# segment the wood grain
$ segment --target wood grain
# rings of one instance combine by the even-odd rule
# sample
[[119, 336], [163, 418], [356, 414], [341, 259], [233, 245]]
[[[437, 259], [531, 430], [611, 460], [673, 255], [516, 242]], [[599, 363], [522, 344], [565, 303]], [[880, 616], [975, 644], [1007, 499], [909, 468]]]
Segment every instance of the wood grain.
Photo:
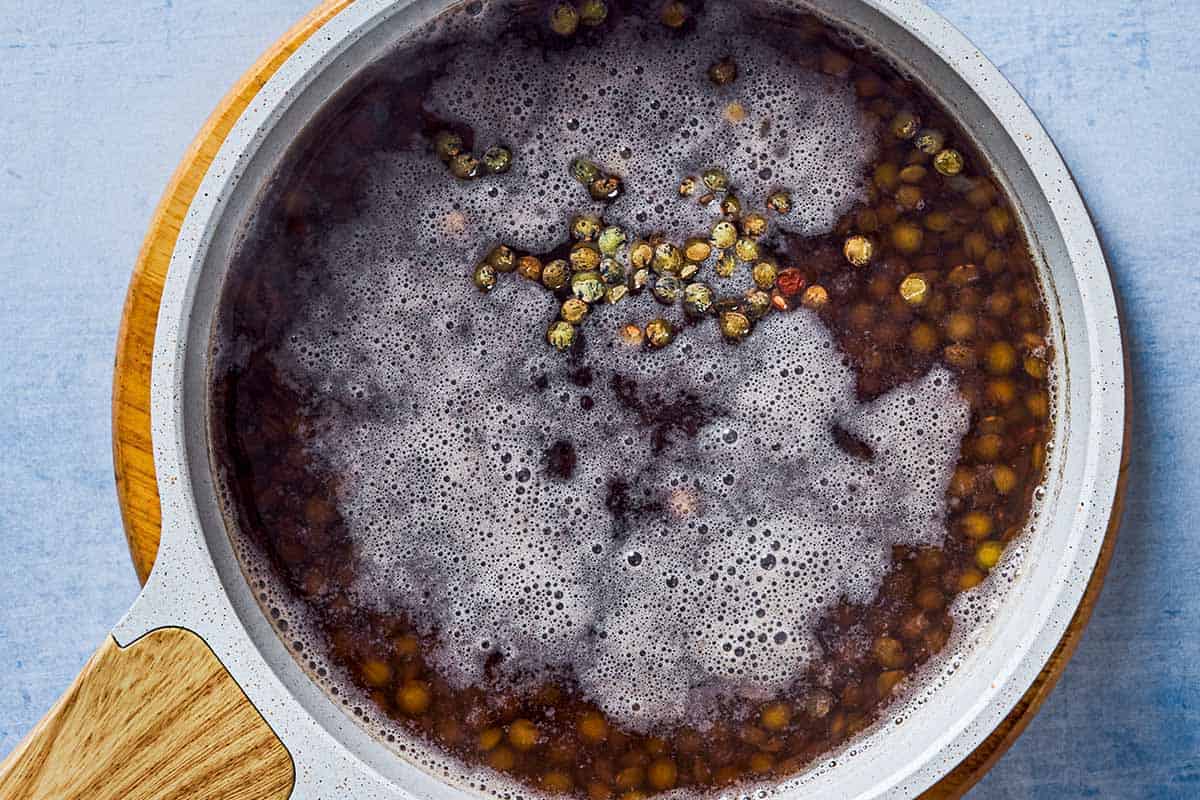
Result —
[[[114, 384], [114, 462], [120, 503], [133, 562], [140, 579], [145, 582], [156, 556], [160, 527], [159, 506], [151, 450], [149, 407], [150, 367], [157, 313], [165, 276], [181, 222], [203, 176], [229, 129], [263, 83], [272, 75], [281, 63], [327, 19], [349, 4], [349, 0], [326, 0], [296, 25], [251, 68], [223, 100], [194, 141], [172, 179], [159, 206], [134, 269], [120, 328]], [[1118, 496], [1100, 557], [1080, 605], [1060, 643], [1030, 689], [992, 734], [951, 772], [922, 796], [924, 800], [950, 800], [964, 796], [986, 773], [1021, 734], [1057, 682], [1079, 642], [1100, 593], [1115, 542], [1128, 468], [1128, 433], [1126, 429]]]
[[348, 5], [352, 0], [325, 0], [268, 49], [221, 101], [192, 142], [171, 179], [152, 217], [150, 228], [137, 259], [123, 309], [115, 361], [113, 399], [114, 467], [118, 497], [128, 544], [139, 579], [144, 583], [157, 555], [161, 521], [150, 431], [150, 373], [157, 316], [165, 278], [181, 225], [196, 192], [222, 142], [254, 96], [277, 69], [322, 24]]
[[191, 800], [274, 800], [290, 796], [294, 780], [292, 757], [201, 637], [182, 628], [165, 628], [154, 631], [123, 649], [110, 636], [85, 666], [71, 687], [0, 766], [0, 796], [8, 800], [157, 800], [176, 798]]

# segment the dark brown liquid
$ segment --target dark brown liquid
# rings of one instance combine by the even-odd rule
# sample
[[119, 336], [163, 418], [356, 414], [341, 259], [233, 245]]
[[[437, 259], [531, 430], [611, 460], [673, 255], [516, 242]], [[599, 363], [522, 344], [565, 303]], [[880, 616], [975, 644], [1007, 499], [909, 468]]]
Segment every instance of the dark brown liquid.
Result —
[[[1050, 435], [1047, 323], [1033, 264], [1010, 206], [955, 123], [920, 89], [864, 50], [847, 49], [842, 38], [808, 16], [773, 20], [773, 29], [818, 55], [808, 66], [852, 84], [862, 108], [881, 118], [879, 158], [867, 175], [868, 201], [844, 216], [830, 235], [775, 241], [780, 264], [800, 269], [806, 286], [823, 286], [829, 299], [818, 312], [855, 371], [860, 399], [871, 399], [944, 363], [954, 372], [971, 410], [971, 424], [948, 493], [948, 536], [939, 548], [900, 548], [873, 604], [836, 604], [818, 627], [823, 652], [793, 691], [757, 705], [731, 703], [722, 721], [702, 733], [682, 726], [646, 734], [620, 729], [580, 693], [571, 675], [548, 675], [540, 691], [508, 694], [488, 686], [454, 689], [425, 657], [434, 641], [402, 613], [386, 614], [356, 606], [350, 597], [357, 559], [334, 494], [340, 477], [313, 457], [308, 438], [324, 418], [351, 411], [314, 403], [315, 395], [281, 375], [274, 356], [289, 335], [289, 312], [326, 289], [308, 244], [325, 226], [354, 220], [365, 173], [378, 153], [428, 144], [446, 124], [423, 111], [422, 101], [436, 73], [413, 68], [430, 52], [370, 70], [338, 97], [292, 148], [237, 255], [224, 295], [222, 340], [249, 343], [250, 355], [213, 376], [214, 442], [239, 526], [263, 550], [275, 575], [325, 632], [330, 660], [344, 669], [385, 715], [470, 764], [484, 764], [548, 792], [629, 799], [675, 787], [707, 788], [791, 774], [876, 721], [902, 683], [947, 644], [953, 623], [947, 609], [956, 595], [984, 581], [994, 548], [1018, 535], [1027, 521]], [[659, 395], [630, 376], [606, 373], [584, 345], [565, 360], [584, 408], [594, 394], [612, 392], [662, 441], [696, 435], [720, 399]], [[513, 46], [556, 48], [581, 46], [630, 14], [657, 13], [638, 4], [614, 3], [604, 25], [566, 41], [545, 30], [545, 5], [525, 3], [512, 19]], [[912, 112], [966, 156], [966, 169], [952, 182], [933, 168], [931, 156], [892, 134], [890, 123], [900, 111]], [[606, 505], [616, 519], [647, 510], [637, 487], [616, 479], [604, 487]], [[572, 441], [555, 441], [541, 457], [544, 470], [562, 480], [573, 478], [577, 455]], [[842, 246], [852, 234], [870, 235], [876, 251], [869, 267], [849, 267]], [[901, 281], [915, 273], [927, 279], [927, 297], [917, 306], [901, 297]], [[856, 458], [872, 459], [870, 445], [840, 430], [837, 444]], [[791, 313], [802, 300], [778, 292], [777, 314]], [[694, 36], [704, 17], [691, 20], [671, 36]], [[470, 149], [473, 131], [458, 129]], [[461, 265], [465, 281], [475, 264]]]

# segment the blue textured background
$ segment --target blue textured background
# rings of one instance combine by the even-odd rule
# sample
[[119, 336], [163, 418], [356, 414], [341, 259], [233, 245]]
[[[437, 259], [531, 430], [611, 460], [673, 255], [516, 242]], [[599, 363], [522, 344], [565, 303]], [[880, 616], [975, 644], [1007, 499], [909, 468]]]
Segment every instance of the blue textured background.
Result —
[[[0, 754], [7, 753], [55, 699], [136, 594], [137, 585], [121, 532], [110, 466], [110, 378], [115, 337], [129, 272], [154, 206], [183, 150], [218, 99], [260, 52], [311, 6], [311, 0], [136, 1], [0, 0], [0, 362]], [[1107, 584], [1087, 634], [1058, 688], [1020, 741], [973, 793], [972, 798], [1200, 798], [1200, 472], [1196, 371], [1200, 296], [1200, 202], [1197, 4], [1192, 0], [1064, 0], [1023, 2], [936, 0], [931, 4], [969, 35], [1025, 96], [1059, 145], [1096, 217], [1125, 303], [1135, 389], [1133, 472], [1125, 521]]]

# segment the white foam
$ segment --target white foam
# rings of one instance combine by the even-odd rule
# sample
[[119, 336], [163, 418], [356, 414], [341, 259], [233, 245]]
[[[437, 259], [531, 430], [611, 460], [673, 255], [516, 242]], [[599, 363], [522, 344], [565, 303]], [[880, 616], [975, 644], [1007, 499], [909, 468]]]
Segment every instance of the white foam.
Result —
[[[601, 210], [567, 174], [570, 159], [586, 154], [623, 178], [627, 192], [605, 215], [643, 234], [661, 230], [679, 238], [704, 231], [713, 212], [675, 196], [679, 178], [713, 164], [726, 168], [742, 198], [759, 200], [779, 185], [793, 189], [798, 208], [781, 223], [799, 234], [822, 234], [860, 197], [859, 176], [873, 155], [873, 133], [845, 84], [783, 63], [784, 56], [739, 33], [723, 9], [728, 38], [707, 36], [646, 48], [638, 21], [629, 21], [595, 48], [536, 55], [507, 43], [460, 50], [432, 91], [434, 112], [476, 129], [477, 150], [499, 142], [513, 148], [515, 168], [507, 175], [460, 183], [424, 148], [377, 157], [356, 218], [313, 243], [321, 257], [300, 271], [319, 276], [324, 291], [300, 309], [281, 365], [285, 375], [345, 412], [325, 418], [314, 451], [339, 474], [339, 501], [358, 555], [357, 602], [383, 611], [408, 610], [426, 632], [438, 631], [437, 664], [453, 685], [479, 683], [490, 655], [503, 655], [496, 679], [518, 689], [547, 671], [571, 670], [584, 692], [615, 718], [637, 730], [685, 721], [703, 726], [721, 695], [761, 696], [785, 689], [818, 652], [813, 629], [822, 612], [841, 597], [865, 603], [875, 595], [895, 543], [934, 543], [943, 539], [944, 490], [968, 422], [966, 404], [942, 368], [867, 405], [854, 401], [854, 377], [820, 321], [807, 311], [769, 317], [736, 349], [720, 340], [712, 323], [689, 330], [673, 347], [652, 353], [630, 351], [614, 341], [618, 324], [664, 313], [647, 296], [595, 311], [583, 327], [595, 383], [584, 389], [571, 382], [569, 360], [543, 344], [557, 305], [547, 292], [510, 274], [485, 298], [469, 284], [472, 264], [497, 241], [537, 251], [561, 243], [571, 214]], [[637, 380], [641, 400], [667, 404], [692, 395], [712, 418], [693, 438], [676, 429], [656, 453], [653, 425], [618, 399], [609, 382], [615, 372]], [[572, 443], [579, 460], [570, 481], [548, 475], [543, 454], [559, 441]], [[604, 503], [617, 479], [648, 509], [617, 520]], [[734, 87], [715, 89], [704, 75], [709, 63], [730, 54], [741, 74]], [[876, 453], [869, 463], [842, 452], [832, 438], [835, 424], [868, 443]], [[722, 115], [735, 100], [750, 113], [736, 130]]]
[[[282, 364], [284, 375], [345, 411], [324, 421], [315, 451], [340, 474], [339, 500], [359, 559], [355, 601], [380, 610], [406, 609], [426, 631], [438, 631], [437, 664], [459, 686], [482, 681], [487, 657], [502, 654], [497, 680], [518, 688], [550, 670], [570, 670], [591, 699], [632, 729], [708, 721], [721, 694], [760, 696], [784, 689], [816, 654], [815, 621], [838, 597], [868, 603], [878, 587], [895, 543], [930, 543], [942, 540], [943, 494], [968, 422], [966, 405], [943, 368], [868, 405], [854, 402], [853, 375], [819, 320], [807, 311], [767, 318], [738, 349], [720, 341], [712, 323], [690, 330], [672, 347], [652, 354], [626, 349], [613, 337], [619, 323], [663, 313], [646, 297], [596, 311], [583, 327], [596, 382], [585, 390], [571, 382], [567, 357], [547, 351], [543, 335], [557, 304], [544, 290], [510, 275], [486, 298], [467, 279], [475, 261], [498, 240], [539, 252], [564, 240], [564, 221], [577, 212], [602, 210], [567, 174], [571, 158], [585, 154], [624, 179], [627, 193], [605, 215], [644, 235], [656, 230], [678, 237], [702, 233], [714, 212], [675, 196], [679, 177], [716, 164], [727, 170], [741, 197], [761, 201], [775, 186], [792, 188], [798, 207], [781, 225], [802, 234], [822, 234], [860, 197], [859, 175], [874, 154], [874, 134], [845, 84], [785, 65], [785, 56], [738, 33], [727, 11], [720, 11], [732, 34], [641, 47], [641, 24], [631, 19], [596, 48], [549, 54], [549, 65], [506, 43], [460, 50], [432, 91], [432, 111], [476, 130], [476, 150], [503, 143], [515, 152], [513, 172], [479, 181], [457, 182], [425, 148], [378, 157], [356, 218], [312, 243], [321, 259], [306, 267], [326, 288], [300, 309]], [[692, 438], [677, 430], [659, 453], [646, 420], [620, 402], [609, 381], [614, 372], [636, 379], [643, 400], [658, 390], [663, 404], [694, 395], [716, 416]], [[560, 440], [575, 446], [578, 467], [568, 482], [546, 473], [544, 452]], [[604, 501], [617, 479], [655, 510], [614, 518]], [[732, 88], [713, 89], [703, 71], [725, 54], [737, 59], [740, 76]], [[846, 454], [832, 440], [836, 424], [876, 450], [870, 464]], [[737, 100], [750, 114], [738, 127], [725, 120], [724, 109]]]
[[[943, 537], [943, 493], [968, 421], [967, 406], [942, 368], [867, 405], [854, 402], [854, 377], [818, 319], [806, 311], [770, 317], [736, 350], [718, 339], [713, 325], [690, 330], [678, 345], [653, 354], [606, 346], [632, 306], [600, 309], [589, 322], [595, 381], [586, 391], [570, 382], [568, 361], [542, 345], [543, 330], [555, 307], [543, 291], [514, 277], [481, 300], [458, 265], [430, 265], [419, 279], [410, 271], [362, 269], [361, 263], [332, 274], [345, 295], [296, 329], [293, 368], [350, 413], [329, 419], [317, 451], [341, 475], [340, 504], [359, 555], [357, 601], [380, 610], [406, 609], [441, 641], [434, 658], [453, 685], [480, 683], [488, 656], [501, 653], [503, 679], [517, 685], [546, 670], [572, 668], [584, 691], [610, 714], [636, 729], [685, 720], [703, 723], [717, 694], [767, 694], [787, 687], [818, 650], [812, 630], [821, 612], [841, 596], [865, 603], [873, 597], [896, 543], [935, 543]], [[608, 382], [612, 371], [637, 378], [643, 398], [659, 390], [664, 404], [692, 394], [718, 414], [694, 439], [676, 430], [668, 447], [655, 454], [653, 428], [620, 402]], [[617, 521], [604, 505], [612, 480], [623, 479], [656, 510]], [[572, 443], [579, 459], [571, 481], [548, 475], [543, 454], [559, 440]], [[876, 451], [869, 464], [846, 454], [832, 440], [835, 424], [854, 433]], [[542, 393], [531, 388], [540, 374], [549, 380]], [[579, 406], [583, 393], [595, 399], [590, 412]], [[368, 249], [365, 263], [381, 264]]]
[[[725, 168], [736, 194], [751, 208], [762, 208], [769, 193], [781, 187], [792, 191], [797, 202], [788, 216], [772, 216], [772, 224], [803, 235], [825, 232], [863, 196], [863, 172], [875, 154], [874, 122], [857, 108], [852, 88], [845, 82], [790, 63], [789, 56], [740, 31], [735, 9], [720, 4], [703, 22], [704, 29], [732, 34], [665, 39], [658, 24], [627, 17], [595, 47], [545, 52], [504, 40], [459, 50], [431, 89], [428, 110], [445, 120], [474, 128], [477, 153], [496, 143], [510, 147], [515, 155], [511, 172], [479, 182], [448, 181], [443, 164], [421, 152], [392, 157], [390, 179], [376, 184], [379, 192], [397, 192], [420, 209], [421, 251], [455, 254], [479, 250], [491, 237], [539, 253], [562, 241], [563, 220], [574, 213], [603, 211], [569, 175], [569, 163], [584, 155], [624, 181], [625, 194], [607, 210], [609, 220], [641, 233], [662, 232], [678, 238], [706, 231], [719, 213], [718, 205], [678, 201], [679, 180], [713, 166]], [[717, 88], [706, 78], [709, 65], [726, 55], [735, 58], [740, 75], [732, 85]], [[737, 123], [728, 121], [725, 109], [736, 102], [746, 115]]]

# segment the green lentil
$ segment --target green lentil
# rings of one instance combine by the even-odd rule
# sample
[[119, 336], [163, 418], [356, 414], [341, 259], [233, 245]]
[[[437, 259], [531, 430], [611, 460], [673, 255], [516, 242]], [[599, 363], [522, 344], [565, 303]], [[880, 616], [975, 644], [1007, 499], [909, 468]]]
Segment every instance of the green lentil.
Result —
[[602, 174], [598, 165], [591, 161], [584, 158], [577, 158], [571, 164], [570, 168], [572, 176], [581, 183], [587, 185], [600, 178]]
[[757, 239], [766, 233], [768, 225], [766, 218], [762, 215], [757, 213], [751, 213], [744, 216], [741, 223], [743, 232], [746, 236]]
[[559, 351], [564, 351], [570, 348], [574, 344], [576, 333], [574, 326], [567, 322], [559, 320], [550, 325], [547, 332], [547, 341]]
[[621, 193], [622, 185], [620, 179], [614, 176], [605, 176], [593, 180], [589, 185], [589, 193], [592, 198], [599, 201], [607, 201], [616, 199]]
[[513, 157], [510, 150], [502, 146], [494, 146], [485, 151], [483, 159], [484, 165], [491, 174], [502, 174], [507, 172], [511, 169]]
[[738, 311], [723, 311], [718, 318], [719, 328], [725, 337], [732, 340], [741, 340], [749, 334], [751, 329], [751, 321], [746, 315]]
[[673, 325], [667, 320], [661, 318], [657, 318], [648, 323], [645, 330], [648, 343], [654, 348], [661, 348], [667, 346], [674, 340], [675, 332]]
[[599, 236], [601, 229], [601, 222], [598, 216], [592, 215], [577, 215], [572, 219], [571, 226], [571, 234], [575, 239], [583, 241], [593, 241]]
[[727, 191], [729, 184], [728, 176], [723, 170], [713, 167], [705, 170], [702, 174], [702, 180], [706, 187], [712, 191], [717, 193]]
[[608, 8], [606, 4], [603, 0], [582, 0], [579, 10], [579, 19], [580, 23], [586, 26], [592, 27], [600, 25], [607, 19], [608, 13]]
[[475, 178], [479, 176], [481, 168], [479, 160], [469, 153], [461, 153], [452, 157], [449, 162], [450, 171], [457, 178], [465, 180]]
[[845, 242], [843, 249], [845, 258], [853, 265], [857, 267], [865, 267], [870, 263], [873, 256], [874, 247], [870, 239], [864, 236], [858, 235], [849, 237]]
[[710, 241], [713, 246], [719, 249], [726, 249], [734, 246], [738, 239], [737, 227], [728, 221], [723, 220], [718, 222], [713, 226]]
[[696, 282], [687, 285], [684, 291], [684, 307], [687, 312], [695, 316], [705, 315], [713, 308], [714, 294], [711, 288], [703, 283]]
[[627, 239], [625, 232], [620, 228], [616, 226], [610, 226], [603, 229], [598, 238], [598, 245], [602, 253], [607, 256], [615, 256], [626, 243]]
[[560, 315], [562, 319], [572, 324], [576, 324], [582, 321], [586, 316], [589, 310], [588, 303], [583, 300], [576, 297], [572, 297], [564, 301], [560, 309]]
[[598, 269], [601, 259], [601, 255], [597, 246], [590, 242], [578, 242], [570, 249], [569, 258], [572, 269], [576, 271], [588, 271]]
[[684, 245], [683, 254], [687, 261], [698, 263], [705, 261], [711, 255], [712, 247], [708, 241], [697, 237], [688, 239]]
[[681, 251], [673, 244], [669, 242], [664, 242], [655, 247], [652, 265], [655, 272], [661, 274], [678, 272], [684, 261]]
[[594, 271], [584, 271], [575, 273], [571, 280], [571, 291], [575, 297], [587, 303], [592, 303], [602, 298], [606, 289], [601, 273]]
[[606, 257], [601, 260], [600, 271], [605, 282], [609, 284], [619, 284], [624, 282], [626, 277], [626, 269], [620, 262], [610, 257]]
[[756, 263], [752, 270], [752, 278], [755, 284], [761, 289], [768, 290], [774, 287], [778, 275], [778, 271], [776, 265], [768, 261], [761, 261]]
[[965, 166], [965, 161], [961, 153], [954, 149], [948, 148], [940, 151], [935, 155], [933, 161], [935, 169], [941, 174], [945, 176], [952, 176], [960, 174]]
[[792, 209], [792, 196], [786, 191], [781, 190], [774, 193], [769, 196], [767, 202], [768, 207], [777, 213], [782, 214], [788, 214]]
[[542, 265], [540, 260], [533, 256], [524, 256], [517, 260], [516, 270], [518, 274], [527, 279], [537, 281], [541, 280], [542, 270]]
[[462, 153], [463, 142], [460, 136], [448, 131], [441, 131], [435, 136], [434, 143], [435, 152], [442, 160], [447, 162], [452, 158]]
[[483, 292], [489, 292], [496, 286], [497, 277], [495, 269], [490, 265], [486, 263], [481, 263], [475, 269], [473, 275], [473, 282], [478, 289]]
[[756, 261], [759, 256], [759, 249], [757, 244], [754, 240], [743, 237], [737, 241], [734, 248], [737, 258], [742, 261], [748, 263]]
[[488, 255], [486, 259], [487, 263], [497, 271], [506, 273], [514, 270], [516, 266], [516, 258], [512, 249], [502, 244], [495, 247]]
[[672, 305], [678, 301], [683, 291], [683, 286], [680, 280], [670, 275], [663, 275], [656, 280], [652, 291], [656, 300], [666, 305]]
[[715, 266], [715, 270], [718, 276], [724, 278], [729, 278], [735, 273], [737, 265], [737, 260], [732, 253], [723, 253], [718, 259]]
[[630, 263], [636, 269], [642, 269], [650, 266], [654, 257], [654, 248], [648, 243], [643, 241], [639, 241], [634, 243], [630, 250]]
[[564, 37], [572, 36], [576, 31], [580, 20], [579, 14], [573, 5], [567, 1], [555, 5], [551, 11], [549, 23], [552, 31], [558, 35]]
[[771, 301], [770, 296], [767, 292], [760, 289], [751, 289], [746, 292], [744, 305], [745, 313], [753, 319], [758, 319], [766, 315], [771, 310]]
[[711, 65], [708, 70], [708, 76], [712, 83], [719, 86], [724, 86], [732, 83], [737, 79], [738, 73], [736, 62], [731, 57], [725, 57]]
[[660, 21], [666, 26], [675, 29], [681, 28], [687, 22], [688, 16], [688, 10], [684, 3], [674, 0], [664, 4], [660, 12]]
[[824, 308], [829, 303], [829, 296], [827, 291], [822, 285], [814, 284], [805, 289], [801, 301], [803, 306], [810, 309], [817, 310]]
[[934, 155], [944, 147], [945, 143], [945, 136], [942, 132], [935, 129], [924, 129], [917, 134], [914, 140], [914, 144], [917, 149], [929, 155]]
[[892, 134], [898, 139], [905, 140], [911, 140], [918, 132], [920, 125], [920, 119], [914, 114], [907, 111], [902, 111], [893, 118], [890, 125]]
[[566, 285], [570, 272], [570, 268], [566, 260], [556, 259], [545, 265], [542, 271], [541, 278], [543, 284], [548, 288], [556, 291]]

